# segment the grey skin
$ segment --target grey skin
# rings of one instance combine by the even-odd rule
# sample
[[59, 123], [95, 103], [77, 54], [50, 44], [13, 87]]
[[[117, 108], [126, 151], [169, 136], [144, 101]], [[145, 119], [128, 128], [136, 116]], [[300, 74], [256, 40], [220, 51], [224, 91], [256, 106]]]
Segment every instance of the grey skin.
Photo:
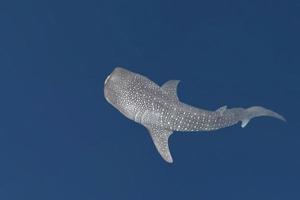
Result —
[[178, 80], [171, 80], [162, 85], [161, 87], [143, 75], [138, 74], [117, 66], [113, 71], [106, 79], [104, 85], [104, 95], [107, 101], [128, 118], [142, 125], [147, 128], [158, 151], [164, 160], [172, 164], [173, 160], [169, 150], [168, 141], [169, 136], [175, 131], [211, 131], [231, 126], [241, 121], [241, 126], [245, 127], [252, 117], [267, 116], [276, 118], [285, 121], [284, 117], [268, 109], [258, 106], [251, 107], [246, 109], [242, 108], [228, 108], [224, 105], [215, 111], [210, 111], [190, 106], [179, 101], [177, 93]]

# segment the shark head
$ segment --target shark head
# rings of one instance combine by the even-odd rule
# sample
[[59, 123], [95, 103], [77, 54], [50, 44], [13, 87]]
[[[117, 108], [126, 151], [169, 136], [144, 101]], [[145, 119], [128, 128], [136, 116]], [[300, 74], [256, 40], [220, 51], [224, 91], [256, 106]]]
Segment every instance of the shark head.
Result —
[[[172, 101], [177, 101], [176, 88], [179, 81], [170, 81], [162, 87], [164, 91], [164, 94], [159, 86], [144, 76], [130, 71], [120, 67], [116, 67], [113, 71], [104, 81], [104, 95], [107, 101], [124, 115], [128, 118], [145, 126], [148, 130], [156, 147], [160, 154], [167, 162], [172, 163], [173, 161], [168, 144], [168, 138], [173, 132], [172, 130], [166, 129], [155, 123], [160, 120], [159, 105], [156, 112], [152, 112], [155, 104], [146, 103], [151, 99], [155, 99], [161, 93], [166, 96], [168, 96], [168, 100]], [[148, 105], [154, 105], [151, 108], [151, 112]], [[146, 123], [142, 120], [146, 118]]]
[[107, 101], [113, 105], [116, 106], [114, 105], [118, 104], [118, 101], [121, 100], [125, 90], [126, 90], [126, 83], [128, 82], [128, 78], [130, 73], [129, 71], [125, 69], [120, 67], [116, 67], [111, 74], [106, 77], [104, 84], [104, 95]]
[[128, 117], [128, 108], [130, 107], [128, 99], [128, 93], [130, 86], [131, 80], [133, 80], [135, 73], [129, 71], [125, 69], [120, 67], [116, 67], [110, 75], [108, 75], [104, 82], [104, 95], [107, 101], [117, 109]]

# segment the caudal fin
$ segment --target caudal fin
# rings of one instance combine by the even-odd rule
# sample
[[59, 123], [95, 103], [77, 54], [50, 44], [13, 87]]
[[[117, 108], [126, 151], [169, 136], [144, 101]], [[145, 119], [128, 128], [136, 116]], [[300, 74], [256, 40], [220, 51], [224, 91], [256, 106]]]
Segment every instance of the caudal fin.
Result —
[[252, 118], [263, 116], [273, 117], [279, 119], [283, 121], [286, 121], [286, 119], [281, 115], [271, 110], [267, 109], [263, 107], [258, 106], [254, 106], [244, 110], [245, 111], [243, 117], [241, 127], [243, 127], [244, 128]]

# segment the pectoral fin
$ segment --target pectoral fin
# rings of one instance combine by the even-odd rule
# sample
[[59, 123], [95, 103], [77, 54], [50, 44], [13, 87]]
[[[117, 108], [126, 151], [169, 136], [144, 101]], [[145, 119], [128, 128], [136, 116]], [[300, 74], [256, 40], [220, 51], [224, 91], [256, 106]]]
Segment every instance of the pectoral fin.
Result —
[[156, 147], [156, 148], [164, 160], [170, 163], [174, 162], [173, 161], [169, 148], [168, 141], [169, 136], [174, 132], [169, 130], [160, 129], [156, 127], [147, 127], [148, 130]]
[[177, 94], [177, 87], [180, 81], [178, 80], [170, 80], [168, 81], [161, 86], [161, 89], [168, 94], [169, 98], [173, 100], [177, 101], [179, 100]]

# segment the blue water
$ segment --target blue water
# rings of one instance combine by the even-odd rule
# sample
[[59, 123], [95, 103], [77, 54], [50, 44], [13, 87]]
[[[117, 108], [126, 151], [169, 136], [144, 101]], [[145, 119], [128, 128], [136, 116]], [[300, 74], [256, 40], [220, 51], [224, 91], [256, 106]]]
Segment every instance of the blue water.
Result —
[[[295, 0], [251, 1], [242, 0], [228, 1], [181, 1], [177, 0], [125, 1], [120, 0], [60, 1], [20, 1], [0, 1], [0, 200], [61, 200], [70, 199], [75, 200], [146, 199], [194, 199], [217, 200], [221, 199], [240, 200], [266, 199], [279, 200], [300, 200], [300, 126], [298, 114], [300, 110], [300, 2]], [[225, 105], [229, 107], [245, 107], [260, 105], [272, 109], [286, 117], [287, 123], [271, 118], [258, 118], [253, 120], [243, 129], [238, 125], [210, 133], [174, 133], [169, 142], [174, 161], [171, 165], [163, 161], [157, 152], [146, 129], [125, 118], [103, 98], [103, 84], [106, 76], [118, 65], [145, 75], [160, 85], [171, 79], [182, 80], [177, 91], [181, 101], [201, 108], [214, 110]]]

